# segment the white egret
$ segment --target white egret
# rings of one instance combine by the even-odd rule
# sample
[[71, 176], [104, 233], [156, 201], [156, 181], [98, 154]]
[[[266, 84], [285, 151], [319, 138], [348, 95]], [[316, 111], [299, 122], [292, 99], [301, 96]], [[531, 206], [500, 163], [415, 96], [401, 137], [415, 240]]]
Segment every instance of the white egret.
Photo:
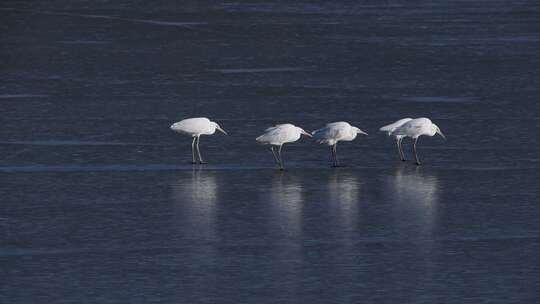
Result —
[[[312, 138], [312, 135], [308, 133], [301, 128], [293, 125], [294, 124], [279, 124], [277, 125], [266, 129], [264, 134], [256, 138], [256, 141], [263, 144], [270, 144], [272, 153], [276, 162], [279, 166], [281, 171], [283, 168], [283, 163], [281, 155], [282, 144], [298, 141], [302, 134]], [[277, 156], [274, 148], [275, 146], [278, 147]]]
[[351, 141], [355, 139], [358, 134], [368, 135], [367, 133], [356, 127], [352, 126], [346, 122], [336, 122], [332, 123], [328, 123], [324, 128], [319, 129], [312, 132], [314, 138], [317, 142], [321, 144], [325, 144], [331, 147], [331, 151], [333, 166], [336, 167], [338, 166], [337, 149], [337, 143], [340, 141]]
[[195, 144], [196, 146], [200, 165], [205, 163], [202, 158], [199, 148], [200, 135], [212, 135], [217, 130], [227, 135], [227, 133], [216, 123], [211, 121], [207, 118], [203, 117], [198, 118], [190, 118], [182, 120], [171, 125], [170, 128], [172, 130], [179, 133], [188, 135], [193, 137], [192, 146], [192, 163], [195, 164], [196, 163], [195, 154]]
[[419, 165], [421, 164], [418, 158], [416, 147], [417, 142], [419, 137], [423, 135], [428, 136], [433, 136], [436, 134], [438, 134], [445, 139], [446, 138], [437, 125], [431, 122], [431, 120], [427, 118], [417, 118], [409, 121], [404, 124], [393, 132], [392, 133], [393, 136], [401, 136], [410, 137], [414, 139], [414, 143], [413, 148], [415, 156], [416, 164]]
[[387, 132], [388, 136], [393, 136], [395, 137], [399, 155], [401, 160], [405, 162], [405, 157], [403, 151], [402, 144], [402, 140], [404, 137], [404, 135], [394, 135], [392, 134], [396, 129], [400, 127], [407, 122], [413, 119], [411, 118], [403, 118], [391, 124], [383, 126], [379, 130], [383, 132]]

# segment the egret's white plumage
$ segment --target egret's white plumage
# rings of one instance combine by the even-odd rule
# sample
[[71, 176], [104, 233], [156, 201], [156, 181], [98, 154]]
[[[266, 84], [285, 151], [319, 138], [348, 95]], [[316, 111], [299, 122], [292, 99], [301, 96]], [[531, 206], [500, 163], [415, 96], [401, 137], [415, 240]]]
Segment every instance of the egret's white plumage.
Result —
[[176, 132], [183, 134], [188, 135], [193, 137], [192, 146], [192, 163], [196, 163], [195, 154], [195, 145], [196, 145], [198, 157], [199, 157], [199, 163], [205, 163], [202, 158], [199, 148], [200, 135], [210, 135], [214, 134], [217, 130], [225, 134], [227, 134], [218, 124], [212, 121], [205, 117], [200, 117], [198, 118], [190, 118], [182, 120], [171, 125], [170, 129]]
[[394, 130], [390, 135], [397, 136], [409, 137], [414, 139], [414, 143], [413, 147], [415, 156], [416, 163], [420, 166], [420, 162], [417, 155], [416, 146], [419, 136], [433, 136], [438, 133], [441, 137], [446, 138], [440, 129], [440, 128], [429, 119], [427, 118], [417, 118], [409, 121], [404, 124], [400, 127]]
[[393, 132], [407, 122], [413, 119], [411, 118], [403, 118], [391, 124], [386, 125], [380, 128], [380, 131], [385, 132], [387, 132], [388, 135], [391, 136]]
[[337, 151], [337, 143], [340, 141], [351, 141], [355, 139], [358, 134], [368, 135], [367, 133], [356, 127], [352, 126], [346, 122], [332, 122], [334, 123], [329, 123], [324, 127], [320, 129], [316, 130], [312, 132], [314, 138], [317, 142], [321, 144], [325, 144], [331, 146], [333, 166], [338, 166]]
[[[274, 158], [282, 171], [283, 169], [283, 163], [281, 155], [281, 149], [283, 144], [288, 143], [294, 142], [300, 139], [301, 135], [303, 134], [307, 136], [312, 137], [312, 135], [303, 130], [303, 129], [292, 124], [279, 124], [272, 127], [267, 128], [264, 134], [256, 138], [256, 141], [262, 144], [267, 144], [271, 145], [271, 148]], [[277, 153], [274, 150], [274, 146], [279, 146]]]
[[393, 136], [395, 137], [399, 155], [401, 160], [405, 162], [405, 159], [402, 146], [402, 139], [406, 136], [402, 135], [397, 135], [393, 134], [396, 129], [397, 129], [406, 123], [412, 120], [412, 118], [403, 118], [391, 124], [383, 126], [379, 130], [388, 134], [388, 136]]

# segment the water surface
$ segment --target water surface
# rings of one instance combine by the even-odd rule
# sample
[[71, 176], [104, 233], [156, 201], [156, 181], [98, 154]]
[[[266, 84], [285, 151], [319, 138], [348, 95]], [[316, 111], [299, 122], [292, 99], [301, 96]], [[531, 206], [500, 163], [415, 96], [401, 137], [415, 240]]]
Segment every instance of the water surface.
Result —
[[[133, 303], [532, 303], [538, 301], [540, 282], [539, 136], [540, 64], [540, 5], [535, 1], [474, 1], [256, 2], [162, 1], [149, 4], [133, 1], [99, 2], [53, 2], [7, 1], [0, 6], [0, 108], [0, 165], [2, 208], [0, 212], [0, 302]], [[310, 131], [340, 119], [348, 121], [371, 134], [337, 147], [344, 168], [331, 169], [328, 149], [305, 139], [284, 147], [285, 172], [276, 171], [270, 151], [253, 140], [270, 124], [292, 122]], [[393, 141], [377, 131], [380, 126], [403, 117], [429, 116], [449, 138], [421, 138], [418, 147], [424, 166], [399, 161]], [[231, 134], [201, 138], [201, 148], [208, 165], [190, 165], [190, 140], [168, 130], [171, 123], [191, 116], [209, 116]], [[410, 142], [406, 142], [407, 157], [412, 158]]]

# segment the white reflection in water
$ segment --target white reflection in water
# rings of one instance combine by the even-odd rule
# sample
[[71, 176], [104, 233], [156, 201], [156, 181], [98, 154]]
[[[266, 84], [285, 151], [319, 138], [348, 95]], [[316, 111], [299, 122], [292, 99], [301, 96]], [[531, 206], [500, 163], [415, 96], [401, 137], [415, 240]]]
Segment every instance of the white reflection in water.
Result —
[[402, 241], [409, 241], [415, 242], [415, 251], [411, 252], [410, 260], [417, 261], [417, 266], [422, 269], [422, 276], [419, 280], [427, 283], [433, 281], [437, 272], [433, 257], [434, 235], [436, 224], [436, 213], [439, 200], [440, 184], [437, 176], [426, 173], [424, 168], [407, 166], [406, 164], [402, 164], [402, 166], [398, 167], [393, 175], [388, 178], [386, 193], [389, 195], [391, 206], [391, 214], [394, 224], [393, 228], [398, 237]]
[[288, 174], [284, 172], [279, 172], [273, 177], [270, 192], [268, 196], [268, 200], [272, 207], [272, 211], [273, 215], [272, 220], [275, 220], [283, 232], [284, 232], [288, 235], [298, 236], [301, 232], [302, 210], [304, 201], [302, 185], [300, 179], [296, 176]]
[[436, 176], [424, 173], [421, 167], [412, 167], [403, 165], [398, 167], [394, 174], [389, 177], [386, 185], [387, 189], [386, 193], [391, 201], [392, 205], [393, 216], [400, 229], [399, 230], [412, 236], [427, 237], [432, 234], [435, 219], [439, 193], [438, 180]]
[[187, 174], [183, 173], [172, 186], [172, 194], [177, 212], [181, 217], [179, 224], [182, 226], [182, 231], [187, 237], [211, 239], [215, 237], [215, 228], [216, 206], [218, 199], [218, 187], [215, 172], [200, 170], [195, 170]]
[[361, 185], [358, 179], [354, 174], [347, 172], [340, 172], [336, 170], [329, 178], [328, 183], [328, 199], [330, 205], [337, 210], [340, 221], [340, 224], [350, 229], [354, 229], [353, 225], [354, 225], [358, 211], [359, 200], [360, 198]]

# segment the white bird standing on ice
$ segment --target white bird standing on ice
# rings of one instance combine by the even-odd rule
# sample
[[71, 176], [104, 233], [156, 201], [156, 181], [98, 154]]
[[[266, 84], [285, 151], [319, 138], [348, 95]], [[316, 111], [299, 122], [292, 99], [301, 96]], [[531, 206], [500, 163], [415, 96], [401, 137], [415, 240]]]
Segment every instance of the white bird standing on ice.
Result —
[[418, 158], [416, 147], [417, 142], [419, 137], [423, 135], [429, 136], [433, 136], [436, 134], [438, 134], [445, 139], [446, 138], [437, 125], [431, 122], [431, 120], [427, 118], [417, 118], [409, 121], [404, 124], [393, 132], [392, 133], [393, 136], [399, 136], [410, 137], [414, 139], [414, 143], [413, 147], [415, 156], [416, 164], [419, 165], [421, 164]]
[[[276, 162], [279, 166], [281, 171], [284, 169], [281, 154], [282, 144], [289, 143], [297, 141], [301, 136], [302, 134], [312, 138], [312, 135], [308, 133], [301, 128], [293, 125], [294, 124], [279, 124], [277, 125], [266, 129], [264, 134], [256, 138], [256, 141], [263, 144], [267, 144], [271, 145], [271, 150], [273, 155]], [[278, 147], [277, 155], [274, 149], [274, 145]]]
[[340, 141], [351, 141], [355, 139], [358, 134], [368, 135], [367, 133], [356, 127], [352, 126], [346, 122], [336, 122], [327, 124], [324, 128], [319, 129], [312, 132], [314, 139], [316, 139], [318, 143], [327, 145], [331, 146], [331, 153], [332, 157], [333, 167], [338, 167], [337, 148], [337, 143]]
[[399, 155], [401, 160], [405, 162], [405, 157], [403, 152], [402, 143], [402, 139], [406, 136], [404, 135], [394, 135], [393, 132], [407, 122], [412, 120], [412, 118], [403, 118], [391, 124], [383, 126], [379, 130], [383, 132], [387, 132], [388, 136], [393, 136], [395, 137]]
[[227, 134], [217, 123], [210, 121], [208, 118], [202, 117], [198, 118], [190, 118], [182, 120], [171, 125], [170, 128], [172, 130], [179, 133], [188, 135], [193, 137], [192, 146], [192, 163], [195, 164], [196, 163], [195, 154], [195, 143], [200, 164], [204, 164], [207, 163], [203, 161], [199, 148], [200, 135], [212, 135], [217, 130], [227, 135]]

